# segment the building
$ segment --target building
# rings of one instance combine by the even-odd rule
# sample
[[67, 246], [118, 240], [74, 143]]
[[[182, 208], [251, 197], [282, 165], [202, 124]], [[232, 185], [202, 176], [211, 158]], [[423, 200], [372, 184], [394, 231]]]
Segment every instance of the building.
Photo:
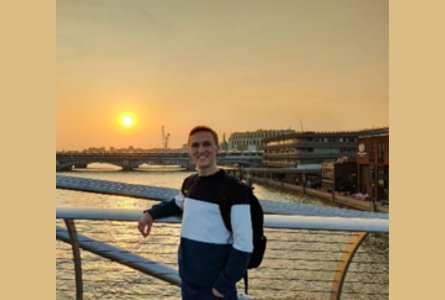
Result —
[[299, 165], [306, 164], [320, 164], [324, 162], [335, 162], [337, 159], [345, 157], [350, 161], [355, 161], [356, 157], [355, 152], [357, 139], [360, 134], [359, 130], [352, 132], [299, 132], [290, 134], [267, 138], [263, 140], [263, 147], [264, 151], [263, 158], [263, 166], [271, 168], [293, 168]]
[[322, 169], [321, 178], [322, 182], [321, 187], [323, 190], [333, 192], [335, 191], [341, 194], [346, 194], [349, 192], [351, 195], [357, 191], [357, 162], [351, 162], [346, 159], [340, 159], [335, 162], [326, 162], [322, 163]]
[[258, 151], [263, 150], [263, 139], [268, 138], [295, 133], [295, 130], [290, 129], [284, 130], [261, 130], [263, 129], [252, 132], [238, 132], [232, 133], [229, 138], [228, 145], [228, 149], [230, 150], [247, 151], [245, 150]]
[[389, 201], [389, 128], [385, 128], [361, 134], [357, 139], [356, 158], [358, 168], [358, 188], [360, 193], [364, 194], [368, 194], [370, 199], [381, 201]]

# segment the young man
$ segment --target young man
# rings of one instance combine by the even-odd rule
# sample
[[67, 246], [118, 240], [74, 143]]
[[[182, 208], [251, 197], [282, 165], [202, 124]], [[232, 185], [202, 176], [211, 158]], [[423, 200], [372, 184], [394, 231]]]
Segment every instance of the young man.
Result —
[[237, 300], [236, 284], [245, 274], [253, 249], [252, 230], [249, 199], [246, 192], [242, 186], [234, 182], [227, 193], [232, 205], [230, 214], [231, 218], [232, 232], [228, 231], [224, 223], [219, 206], [219, 192], [225, 174], [224, 170], [217, 169], [216, 156], [219, 150], [218, 137], [215, 131], [205, 126], [197, 126], [190, 131], [188, 142], [188, 152], [196, 165], [198, 174], [187, 178], [184, 182], [179, 195], [169, 202], [164, 202], [145, 211], [138, 224], [138, 229], [145, 238], [149, 235], [154, 219], [179, 214], [183, 214], [181, 237], [178, 256], [179, 268], [179, 273], [182, 280], [182, 300], [204, 300], [217, 298], [231, 300]]

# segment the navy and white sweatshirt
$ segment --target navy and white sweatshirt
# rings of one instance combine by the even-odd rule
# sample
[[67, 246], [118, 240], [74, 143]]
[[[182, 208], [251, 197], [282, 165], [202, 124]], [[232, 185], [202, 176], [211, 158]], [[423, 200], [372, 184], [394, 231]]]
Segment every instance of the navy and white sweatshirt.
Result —
[[153, 206], [148, 212], [155, 219], [183, 213], [180, 245], [178, 254], [179, 272], [181, 279], [191, 284], [204, 287], [213, 287], [222, 294], [226, 294], [244, 275], [253, 250], [252, 230], [249, 199], [245, 190], [241, 185], [234, 182], [227, 195], [232, 204], [231, 211], [231, 221], [233, 233], [227, 230], [220, 212], [218, 201], [220, 201], [218, 194], [222, 183], [222, 177], [226, 175], [224, 169], [210, 176], [198, 176], [187, 192], [183, 184], [180, 194], [170, 201]]

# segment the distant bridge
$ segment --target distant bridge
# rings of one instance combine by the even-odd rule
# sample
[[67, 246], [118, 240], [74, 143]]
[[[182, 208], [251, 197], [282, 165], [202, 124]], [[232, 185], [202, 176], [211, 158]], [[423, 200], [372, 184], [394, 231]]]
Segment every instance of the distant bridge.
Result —
[[[187, 152], [171, 153], [173, 152], [158, 153], [151, 152], [141, 153], [111, 153], [107, 152], [99, 153], [88, 153], [56, 152], [56, 171], [68, 171], [74, 168], [82, 169], [93, 163], [105, 163], [121, 167], [125, 171], [129, 171], [139, 167], [143, 164], [158, 165], [177, 165], [190, 170], [195, 170], [195, 165]], [[243, 167], [262, 167], [262, 152], [222, 152], [217, 155], [217, 165]]]

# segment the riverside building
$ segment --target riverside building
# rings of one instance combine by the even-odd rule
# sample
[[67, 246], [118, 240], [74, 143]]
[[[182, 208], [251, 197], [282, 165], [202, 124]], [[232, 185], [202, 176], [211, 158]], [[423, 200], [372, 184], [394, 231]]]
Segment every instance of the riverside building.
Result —
[[263, 129], [252, 132], [236, 132], [231, 134], [228, 141], [228, 149], [230, 150], [247, 151], [245, 150], [255, 151], [259, 151], [263, 150], [263, 139], [269, 138], [295, 133], [295, 130], [290, 129], [284, 130], [261, 130]]
[[263, 146], [264, 151], [263, 158], [263, 166], [267, 168], [293, 168], [299, 165], [310, 164], [321, 164], [324, 162], [334, 162], [340, 158], [345, 158], [349, 161], [355, 161], [356, 157], [356, 143], [360, 133], [359, 131], [353, 131], [349, 132], [299, 132], [263, 139]]
[[357, 182], [357, 163], [348, 161], [344, 158], [338, 160], [335, 162], [323, 162], [321, 170], [322, 171], [321, 176], [322, 183], [321, 184], [321, 189], [327, 191], [334, 191], [339, 192], [340, 195], [345, 195], [348, 193], [352, 194], [356, 192]]
[[389, 201], [389, 128], [384, 128], [370, 132], [363, 132], [358, 138], [356, 152], [356, 157], [358, 168], [358, 182], [359, 192], [363, 194], [368, 194], [371, 199], [379, 201]]

